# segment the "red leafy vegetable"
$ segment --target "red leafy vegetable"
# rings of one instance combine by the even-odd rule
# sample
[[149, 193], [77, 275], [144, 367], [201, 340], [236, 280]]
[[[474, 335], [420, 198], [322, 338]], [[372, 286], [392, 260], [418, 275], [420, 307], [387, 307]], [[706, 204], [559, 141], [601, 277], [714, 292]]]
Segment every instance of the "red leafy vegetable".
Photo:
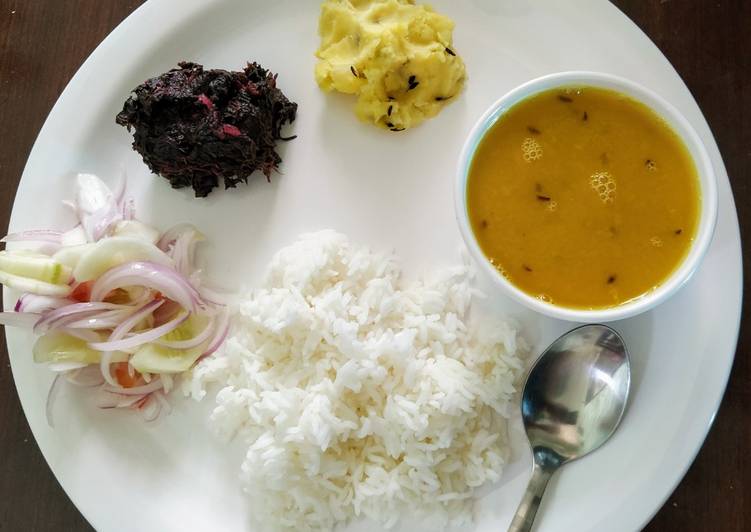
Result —
[[223, 179], [225, 188], [233, 188], [240, 182], [246, 182], [254, 170], [260, 170], [268, 179], [282, 160], [275, 148], [277, 140], [290, 140], [281, 136], [281, 127], [295, 120], [297, 104], [289, 101], [276, 85], [276, 76], [253, 62], [241, 72], [221, 70], [204, 70], [200, 64], [181, 61], [179, 67], [147, 81], [135, 88], [116, 118], [117, 123], [134, 131], [133, 147], [152, 171], [169, 180], [173, 188], [193, 187], [196, 197], [206, 197]]

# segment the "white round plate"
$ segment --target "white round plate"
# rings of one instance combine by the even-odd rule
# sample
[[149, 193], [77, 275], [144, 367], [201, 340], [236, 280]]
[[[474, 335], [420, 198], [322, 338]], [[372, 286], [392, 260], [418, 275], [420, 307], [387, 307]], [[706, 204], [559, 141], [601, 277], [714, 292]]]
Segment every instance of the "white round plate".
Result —
[[[78, 71], [50, 114], [29, 157], [12, 213], [10, 231], [70, 224], [59, 201], [72, 196], [75, 171], [95, 172], [113, 184], [122, 164], [126, 165], [141, 219], [164, 228], [176, 222], [191, 221], [209, 236], [209, 273], [229, 287], [257, 283], [272, 253], [303, 232], [331, 227], [377, 250], [394, 250], [403, 258], [407, 275], [459, 261], [461, 244], [452, 203], [453, 176], [459, 151], [472, 124], [493, 101], [515, 86], [540, 75], [563, 70], [603, 71], [629, 78], [658, 92], [682, 111], [702, 137], [711, 154], [719, 180], [719, 218], [713, 244], [700, 270], [680, 293], [654, 311], [613, 325], [626, 337], [633, 359], [632, 400], [622, 425], [612, 441], [592, 456], [566, 467], [552, 482], [539, 515], [539, 531], [636, 531], [646, 523], [682, 477], [702, 443], [722, 397], [736, 346], [742, 293], [739, 229], [727, 175], [713, 137], [690, 93], [662, 54], [627, 18], [605, 0], [572, 2], [513, 0], [434, 1], [435, 8], [456, 20], [455, 47], [467, 63], [469, 80], [462, 96], [434, 119], [409, 132], [391, 133], [357, 122], [349, 97], [321, 93], [313, 79], [319, 2], [240, 0], [150, 0], [113, 31]], [[65, 389], [56, 405], [57, 428], [48, 428], [43, 411], [51, 374], [30, 360], [31, 335], [11, 329], [6, 336], [19, 396], [39, 446], [63, 488], [92, 525], [101, 532], [217, 530], [251, 531], [237, 475], [243, 449], [218, 443], [206, 429], [211, 400], [198, 404], [174, 396], [175, 412], [152, 426], [127, 413], [97, 410], [81, 391]], [[190, 190], [172, 191], [164, 179], [153, 177], [130, 147], [130, 135], [113, 121], [130, 89], [145, 79], [173, 67], [180, 60], [192, 60], [214, 68], [238, 69], [252, 59], [278, 73], [281, 89], [300, 106], [293, 129], [299, 138], [282, 146], [283, 164], [269, 185], [261, 175], [233, 192], [216, 191], [207, 199], [194, 199]], [[477, 507], [477, 531], [495, 532], [507, 526], [527, 480], [531, 458], [514, 420], [514, 456], [498, 485], [486, 489]], [[571, 325], [532, 315], [495, 292], [485, 278], [477, 282], [492, 296], [483, 305], [486, 311], [517, 314], [538, 349]], [[351, 530], [377, 530], [372, 523], [358, 522]]]

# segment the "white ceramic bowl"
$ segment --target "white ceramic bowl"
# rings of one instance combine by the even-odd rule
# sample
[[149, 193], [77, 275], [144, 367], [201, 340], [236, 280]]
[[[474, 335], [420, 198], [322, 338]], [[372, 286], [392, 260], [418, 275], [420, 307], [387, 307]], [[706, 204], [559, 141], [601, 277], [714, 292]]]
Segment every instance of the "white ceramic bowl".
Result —
[[[572, 71], [547, 75], [528, 82], [514, 89], [498, 100], [486, 111], [473, 128], [461, 152], [456, 177], [455, 202], [456, 214], [462, 235], [473, 257], [495, 280], [500, 289], [507, 295], [530, 309], [551, 317], [575, 322], [607, 322], [627, 318], [648, 310], [665, 301], [685, 284], [699, 265], [711, 241], [717, 217], [717, 191], [716, 178], [707, 150], [691, 125], [677, 109], [657, 94], [631, 81], [610, 74]], [[478, 144], [499, 117], [516, 104], [539, 92], [560, 87], [578, 87], [592, 86], [615, 90], [643, 103], [664, 119], [683, 141], [693, 159], [699, 177], [701, 201], [700, 218], [693, 245], [682, 263], [667, 280], [654, 289], [640, 297], [618, 306], [591, 310], [572, 309], [545, 302], [522, 291], [505, 278], [489, 261], [480, 248], [470, 224], [467, 210], [466, 193], [469, 169]]]

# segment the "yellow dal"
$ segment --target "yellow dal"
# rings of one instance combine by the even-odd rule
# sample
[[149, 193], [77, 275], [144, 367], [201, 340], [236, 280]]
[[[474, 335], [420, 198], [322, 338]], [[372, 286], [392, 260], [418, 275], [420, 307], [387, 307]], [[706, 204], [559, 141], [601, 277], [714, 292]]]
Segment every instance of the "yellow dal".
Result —
[[594, 88], [548, 90], [521, 102], [502, 115], [481, 140], [472, 161], [467, 187], [468, 211], [472, 228], [485, 255], [512, 283], [526, 293], [560, 306], [575, 308], [602, 308], [616, 306], [645, 294], [667, 279], [684, 259], [695, 236], [700, 208], [699, 185], [695, 166], [682, 141], [662, 119], [644, 105], [614, 91]]

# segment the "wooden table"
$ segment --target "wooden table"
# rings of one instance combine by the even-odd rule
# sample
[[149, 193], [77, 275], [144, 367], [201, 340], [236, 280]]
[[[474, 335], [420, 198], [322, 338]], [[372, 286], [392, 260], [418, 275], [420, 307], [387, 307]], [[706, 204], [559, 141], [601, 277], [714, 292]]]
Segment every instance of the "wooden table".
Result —
[[[0, 226], [7, 227], [15, 192], [31, 146], [55, 100], [86, 57], [117, 24], [142, 2], [137, 0], [0, 0]], [[743, 0], [616, 0], [616, 4], [646, 32], [670, 60], [692, 91], [714, 132], [731, 179], [744, 238], [751, 226], [751, 3]], [[650, 531], [702, 532], [709, 531], [736, 532], [751, 530], [751, 462], [749, 458], [751, 443], [751, 366], [746, 355], [751, 349], [751, 329], [744, 319], [733, 373], [721, 408], [708, 439], [684, 480], [645, 530]], [[92, 530], [54, 479], [38, 449], [21, 410], [9, 365], [3, 336], [0, 375], [0, 531], [77, 531]]]

